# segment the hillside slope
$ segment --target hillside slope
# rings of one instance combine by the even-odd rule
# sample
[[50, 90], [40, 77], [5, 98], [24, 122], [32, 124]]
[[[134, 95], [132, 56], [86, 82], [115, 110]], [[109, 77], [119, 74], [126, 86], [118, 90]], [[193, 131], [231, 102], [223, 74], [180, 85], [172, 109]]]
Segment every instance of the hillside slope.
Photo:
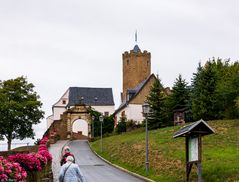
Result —
[[[209, 121], [208, 123], [216, 132], [216, 134], [203, 137], [202, 143], [203, 143], [202, 155], [203, 159], [202, 163], [203, 181], [216, 181], [220, 182], [231, 181], [235, 181], [239, 180], [239, 120], [221, 120], [217, 121]], [[181, 127], [168, 127], [166, 128], [149, 131], [149, 160], [150, 172], [148, 177], [156, 181], [170, 181], [174, 182], [185, 181], [185, 142], [184, 138], [173, 139], [172, 137], [175, 131], [176, 131]], [[92, 148], [103, 157], [112, 162], [139, 174], [145, 175], [145, 133], [143, 129], [142, 130], [126, 133], [119, 135], [103, 138], [103, 152], [99, 152], [100, 140], [91, 143]], [[190, 180], [197, 181], [197, 174], [195, 166], [191, 173]]]

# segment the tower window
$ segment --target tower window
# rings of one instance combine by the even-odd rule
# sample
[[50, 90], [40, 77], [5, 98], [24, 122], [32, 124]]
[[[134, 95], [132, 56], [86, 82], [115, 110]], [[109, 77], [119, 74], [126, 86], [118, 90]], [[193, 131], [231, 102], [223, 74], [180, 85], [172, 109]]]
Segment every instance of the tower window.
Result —
[[129, 64], [129, 60], [127, 58], [127, 64]]

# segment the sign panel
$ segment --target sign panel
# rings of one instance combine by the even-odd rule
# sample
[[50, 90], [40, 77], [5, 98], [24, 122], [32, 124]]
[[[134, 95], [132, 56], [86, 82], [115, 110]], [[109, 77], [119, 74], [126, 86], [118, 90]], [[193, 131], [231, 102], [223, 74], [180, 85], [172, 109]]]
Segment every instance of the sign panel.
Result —
[[188, 149], [189, 157], [189, 162], [198, 161], [198, 137], [189, 137]]

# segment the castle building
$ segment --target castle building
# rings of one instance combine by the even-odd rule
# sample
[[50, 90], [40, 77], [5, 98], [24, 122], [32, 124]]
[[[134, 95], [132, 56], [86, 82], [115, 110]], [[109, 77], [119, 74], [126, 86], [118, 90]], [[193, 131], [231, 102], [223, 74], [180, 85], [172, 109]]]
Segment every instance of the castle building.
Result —
[[102, 113], [104, 116], [108, 116], [114, 113], [114, 104], [113, 93], [112, 88], [103, 88], [81, 87], [71, 87], [66, 90], [66, 91], [62, 96], [52, 107], [52, 115], [51, 115], [47, 117], [47, 128], [49, 128], [54, 121], [60, 121], [62, 118], [62, 114], [66, 111], [75, 106], [79, 104], [83, 104], [91, 107], [95, 110]]
[[148, 78], [151, 72], [151, 56], [150, 52], [145, 51], [141, 52], [141, 51], [137, 44], [136, 44], [133, 49], [129, 52], [124, 52], [122, 56], [123, 62], [122, 60], [123, 66], [123, 92], [121, 98], [122, 103], [123, 101], [127, 100], [127, 93], [129, 89], [132, 89]]
[[121, 94], [121, 104], [118, 108], [114, 113], [115, 121], [115, 125], [119, 122], [121, 118], [125, 118], [128, 120], [133, 120], [139, 123], [143, 121], [142, 108], [143, 103], [145, 102], [148, 95], [155, 80], [157, 79], [154, 74], [151, 74], [151, 53], [145, 50], [142, 53], [137, 43], [132, 50], [124, 52], [122, 56], [123, 68], [123, 91]]

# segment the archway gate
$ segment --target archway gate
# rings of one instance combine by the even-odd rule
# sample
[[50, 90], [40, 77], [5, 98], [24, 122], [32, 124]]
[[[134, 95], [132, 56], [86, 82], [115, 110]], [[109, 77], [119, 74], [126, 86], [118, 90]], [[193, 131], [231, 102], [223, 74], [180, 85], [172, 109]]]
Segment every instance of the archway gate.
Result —
[[[59, 138], [60, 139], [89, 139], [92, 137], [91, 134], [91, 117], [89, 111], [89, 106], [81, 105], [77, 105], [73, 107], [68, 109], [61, 115], [61, 119], [59, 120], [55, 120], [52, 124], [49, 131], [50, 133], [54, 132]], [[83, 120], [87, 122], [88, 126], [88, 135], [86, 136], [81, 133], [82, 132], [76, 133], [74, 133], [72, 129], [74, 129], [72, 127], [74, 123], [77, 120]]]

